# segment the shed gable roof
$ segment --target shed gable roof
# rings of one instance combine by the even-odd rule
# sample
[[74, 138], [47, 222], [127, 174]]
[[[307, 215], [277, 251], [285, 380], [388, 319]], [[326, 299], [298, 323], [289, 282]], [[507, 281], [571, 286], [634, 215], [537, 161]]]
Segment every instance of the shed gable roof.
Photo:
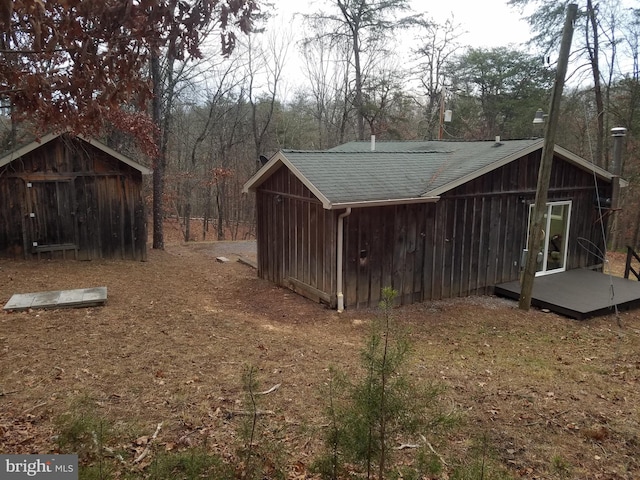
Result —
[[[352, 142], [327, 151], [280, 151], [244, 185], [244, 191], [255, 190], [278, 169], [284, 166], [292, 171], [322, 202], [327, 209], [388, 203], [409, 203], [435, 201], [444, 193], [452, 189], [542, 148], [543, 139], [529, 139], [498, 142], [451, 142], [443, 141], [421, 142], [379, 142], [371, 152], [369, 142]], [[606, 180], [611, 180], [611, 174], [563, 148], [556, 145], [554, 154]]]
[[[49, 133], [41, 138], [23, 146], [1, 157], [0, 158], [0, 168], [25, 155], [43, 146], [64, 134], [62, 133]], [[148, 175], [152, 173], [152, 170], [138, 163], [126, 156], [114, 150], [98, 140], [92, 138], [81, 136], [77, 136], [82, 140], [92, 145], [112, 157], [139, 171], [142, 175]]]

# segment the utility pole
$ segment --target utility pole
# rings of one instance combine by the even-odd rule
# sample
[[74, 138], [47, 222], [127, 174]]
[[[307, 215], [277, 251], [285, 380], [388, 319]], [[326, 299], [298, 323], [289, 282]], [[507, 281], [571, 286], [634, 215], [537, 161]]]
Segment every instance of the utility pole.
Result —
[[545, 216], [552, 166], [556, 132], [559, 118], [559, 109], [565, 80], [573, 33], [573, 25], [575, 21], [578, 5], [573, 3], [568, 5], [556, 74], [550, 105], [548, 121], [545, 125], [544, 136], [544, 142], [541, 162], [539, 170], [535, 202], [533, 209], [527, 249], [528, 254], [524, 271], [521, 282], [521, 290], [519, 302], [519, 308], [528, 311], [531, 305], [533, 286], [536, 272], [537, 252], [543, 239], [543, 226], [545, 222]]
[[445, 96], [444, 87], [443, 85], [440, 95], [440, 100], [439, 119], [439, 123], [438, 140], [443, 140], [444, 126], [445, 104]]

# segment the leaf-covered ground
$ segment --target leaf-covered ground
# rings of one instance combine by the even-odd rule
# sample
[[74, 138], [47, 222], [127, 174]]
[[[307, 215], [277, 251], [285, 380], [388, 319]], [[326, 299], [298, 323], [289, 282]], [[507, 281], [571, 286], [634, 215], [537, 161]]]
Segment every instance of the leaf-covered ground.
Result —
[[[150, 251], [148, 262], [47, 260], [30, 262], [0, 260], [0, 302], [5, 303], [13, 293], [108, 286], [108, 305], [97, 308], [0, 313], [0, 451], [4, 453], [41, 453], [58, 451], [63, 420], [81, 409], [112, 426], [104, 452], [119, 452], [124, 471], [138, 471], [142, 478], [157, 454], [203, 446], [233, 463], [242, 461], [238, 453], [245, 442], [241, 434], [247, 408], [245, 371], [253, 366], [261, 392], [280, 384], [273, 392], [258, 397], [261, 416], [255, 441], [274, 469], [287, 472], [289, 478], [311, 477], [309, 467], [322, 451], [329, 370], [333, 366], [355, 379], [360, 374], [360, 350], [376, 311], [345, 311], [342, 315], [257, 278], [255, 270], [234, 260], [246, 251], [246, 244], [198, 243], [168, 246], [166, 251]], [[444, 433], [425, 432], [415, 438], [396, 438], [396, 444], [418, 445], [438, 454], [445, 468], [431, 478], [451, 478], [455, 467], [483, 457], [494, 470], [503, 467], [513, 478], [632, 479], [640, 477], [640, 311], [579, 322], [541, 311], [520, 312], [513, 302], [491, 297], [471, 297], [394, 309], [395, 318], [409, 334], [413, 348], [406, 374], [417, 383], [438, 382], [443, 388], [440, 399], [444, 408], [458, 419], [456, 426]], [[412, 463], [419, 448], [408, 448], [395, 452], [396, 465]], [[220, 251], [233, 261], [226, 263], [215, 262]], [[133, 467], [133, 462], [152, 443], [147, 456]], [[149, 440], [161, 422], [156, 439]]]

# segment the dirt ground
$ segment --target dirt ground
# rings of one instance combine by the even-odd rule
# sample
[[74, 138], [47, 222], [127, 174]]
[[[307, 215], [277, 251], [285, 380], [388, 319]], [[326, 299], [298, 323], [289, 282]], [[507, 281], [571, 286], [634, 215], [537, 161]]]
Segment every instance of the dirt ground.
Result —
[[[326, 387], [332, 366], [354, 377], [362, 373], [359, 369], [360, 350], [376, 311], [352, 310], [340, 314], [257, 278], [255, 269], [234, 260], [252, 254], [251, 243], [169, 243], [164, 251], [149, 250], [148, 262], [46, 260], [30, 262], [0, 260], [0, 303], [4, 304], [15, 293], [108, 286], [108, 301], [106, 307], [0, 313], [0, 453], [55, 453], [58, 420], [82, 401], [121, 429], [116, 448], [126, 452], [123, 461], [131, 464], [162, 421], [153, 452], [204, 445], [232, 461], [240, 444], [241, 413], [248, 408], [243, 376], [249, 366], [256, 368], [259, 390], [281, 387], [259, 398], [259, 408], [272, 412], [263, 420], [258, 441], [272, 443], [289, 478], [312, 478], [308, 468], [321, 450], [321, 439], [326, 426]], [[422, 438], [397, 438], [399, 444], [429, 444], [446, 466], [435, 478], [448, 479], [455, 466], [468, 460], [478, 442], [484, 441], [494, 462], [503, 467], [515, 478], [640, 479], [640, 310], [580, 322], [536, 310], [521, 312], [513, 302], [492, 297], [470, 297], [394, 309], [394, 316], [409, 331], [413, 350], [406, 372], [415, 382], [438, 382], [444, 389], [440, 400], [460, 421], [454, 429], [437, 435], [425, 431]], [[396, 463], [412, 462], [413, 448], [396, 452]], [[228, 264], [215, 261], [217, 254], [230, 258]], [[139, 465], [141, 477], [148, 459]]]

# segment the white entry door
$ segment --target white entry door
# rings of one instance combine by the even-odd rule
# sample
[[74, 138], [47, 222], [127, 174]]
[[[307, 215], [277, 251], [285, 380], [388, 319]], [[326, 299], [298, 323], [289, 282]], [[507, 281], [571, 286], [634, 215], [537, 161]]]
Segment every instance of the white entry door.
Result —
[[[568, 242], [571, 208], [571, 201], [564, 201], [560, 202], [553, 202], [547, 203], [547, 210], [545, 214], [545, 223], [543, 227], [543, 237], [539, 246], [534, 252], [537, 256], [536, 271], [538, 275], [542, 275], [564, 271], [566, 270], [567, 249]], [[529, 226], [531, 226], [533, 206], [531, 204], [529, 212]]]

